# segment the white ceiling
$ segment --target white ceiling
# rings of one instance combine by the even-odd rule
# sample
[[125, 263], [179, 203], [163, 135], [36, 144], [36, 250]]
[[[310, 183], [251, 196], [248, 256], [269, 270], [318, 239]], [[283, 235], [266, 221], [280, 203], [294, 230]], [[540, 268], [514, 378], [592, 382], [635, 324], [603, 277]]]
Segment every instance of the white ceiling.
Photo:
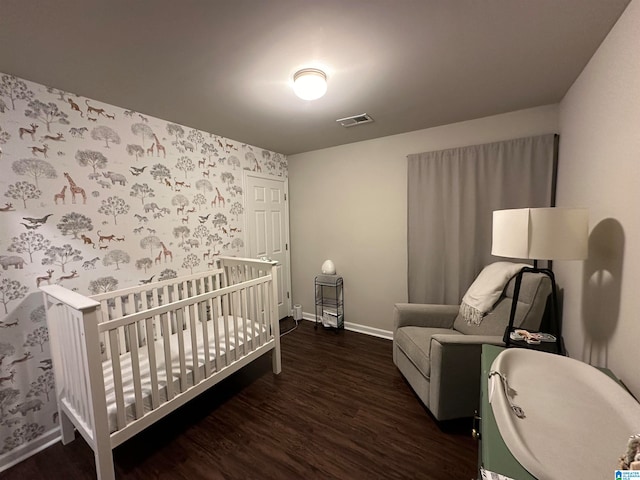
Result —
[[[558, 102], [574, 81], [620, 15], [630, 0], [108, 0], [2, 0], [0, 4], [0, 72], [13, 74], [40, 83], [282, 153], [291, 154]], [[289, 86], [295, 70], [309, 66], [323, 66], [328, 76], [328, 93], [312, 103], [297, 99]], [[335, 119], [362, 113], [369, 113], [376, 122], [346, 129], [336, 124]]]

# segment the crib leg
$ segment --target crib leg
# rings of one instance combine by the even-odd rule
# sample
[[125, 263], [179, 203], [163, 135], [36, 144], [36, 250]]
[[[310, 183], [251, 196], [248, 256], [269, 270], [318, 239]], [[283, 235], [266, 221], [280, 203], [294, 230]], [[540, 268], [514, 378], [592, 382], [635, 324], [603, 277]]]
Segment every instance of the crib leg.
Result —
[[94, 454], [96, 466], [97, 480], [115, 480], [115, 475], [112, 450], [108, 437], [105, 443], [105, 441], [100, 442], [96, 445]]
[[277, 346], [272, 352], [272, 370], [274, 374], [280, 374], [282, 369], [281, 366], [281, 359], [280, 350]]
[[65, 445], [69, 443], [75, 439], [74, 425], [63, 410], [58, 410], [59, 423], [60, 425], [62, 439], [62, 443]]

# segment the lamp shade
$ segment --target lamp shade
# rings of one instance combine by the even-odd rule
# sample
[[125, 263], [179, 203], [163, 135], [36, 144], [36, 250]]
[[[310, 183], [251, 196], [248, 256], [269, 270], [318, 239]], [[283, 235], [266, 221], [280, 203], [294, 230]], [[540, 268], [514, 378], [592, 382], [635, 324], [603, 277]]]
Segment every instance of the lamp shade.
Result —
[[584, 209], [550, 207], [552, 208], [531, 208], [499, 210], [493, 212], [493, 222], [492, 255], [504, 257], [540, 260], [579, 260], [587, 258], [588, 246], [588, 211]]

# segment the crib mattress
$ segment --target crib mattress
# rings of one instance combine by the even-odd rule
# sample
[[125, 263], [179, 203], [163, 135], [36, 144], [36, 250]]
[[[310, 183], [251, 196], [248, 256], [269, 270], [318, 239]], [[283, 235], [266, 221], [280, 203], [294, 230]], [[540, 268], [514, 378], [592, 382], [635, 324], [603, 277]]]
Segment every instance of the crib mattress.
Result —
[[[205, 347], [209, 351], [211, 371], [216, 371], [216, 357], [218, 349], [221, 357], [220, 368], [235, 360], [236, 349], [239, 358], [245, 351], [241, 347], [248, 341], [250, 346], [249, 351], [254, 350], [258, 344], [260, 333], [265, 333], [265, 328], [254, 321], [237, 317], [238, 331], [236, 336], [234, 317], [229, 316], [217, 318], [220, 339], [217, 345], [214, 336], [213, 320], [207, 321], [208, 347], [203, 344], [202, 322], [196, 325], [197, 339], [197, 351], [199, 378], [203, 380], [205, 372]], [[180, 380], [179, 339], [177, 334], [171, 334], [170, 339], [172, 356], [171, 361], [171, 380], [173, 387], [174, 395], [194, 385], [193, 363], [194, 353], [192, 347], [190, 327], [182, 331], [186, 369], [186, 385], [181, 387]], [[131, 353], [120, 355], [120, 364], [127, 424], [136, 419], [134, 386]], [[116, 399], [112, 363], [110, 359], [103, 362], [109, 428], [110, 434], [118, 430]], [[138, 352], [141, 383], [142, 397], [145, 413], [152, 410], [152, 387], [147, 347], [140, 347]], [[167, 370], [165, 360], [164, 343], [162, 337], [154, 342], [160, 404], [167, 402]], [[228, 344], [225, 338], [225, 320], [229, 333]]]

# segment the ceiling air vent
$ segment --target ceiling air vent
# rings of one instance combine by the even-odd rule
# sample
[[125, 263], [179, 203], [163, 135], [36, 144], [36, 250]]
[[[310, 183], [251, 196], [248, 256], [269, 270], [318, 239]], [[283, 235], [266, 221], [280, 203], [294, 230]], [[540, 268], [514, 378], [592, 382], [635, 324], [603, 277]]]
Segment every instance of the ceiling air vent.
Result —
[[361, 114], [343, 118], [336, 120], [341, 125], [344, 127], [350, 127], [363, 124], [373, 122], [373, 118], [364, 112], [363, 114]]

